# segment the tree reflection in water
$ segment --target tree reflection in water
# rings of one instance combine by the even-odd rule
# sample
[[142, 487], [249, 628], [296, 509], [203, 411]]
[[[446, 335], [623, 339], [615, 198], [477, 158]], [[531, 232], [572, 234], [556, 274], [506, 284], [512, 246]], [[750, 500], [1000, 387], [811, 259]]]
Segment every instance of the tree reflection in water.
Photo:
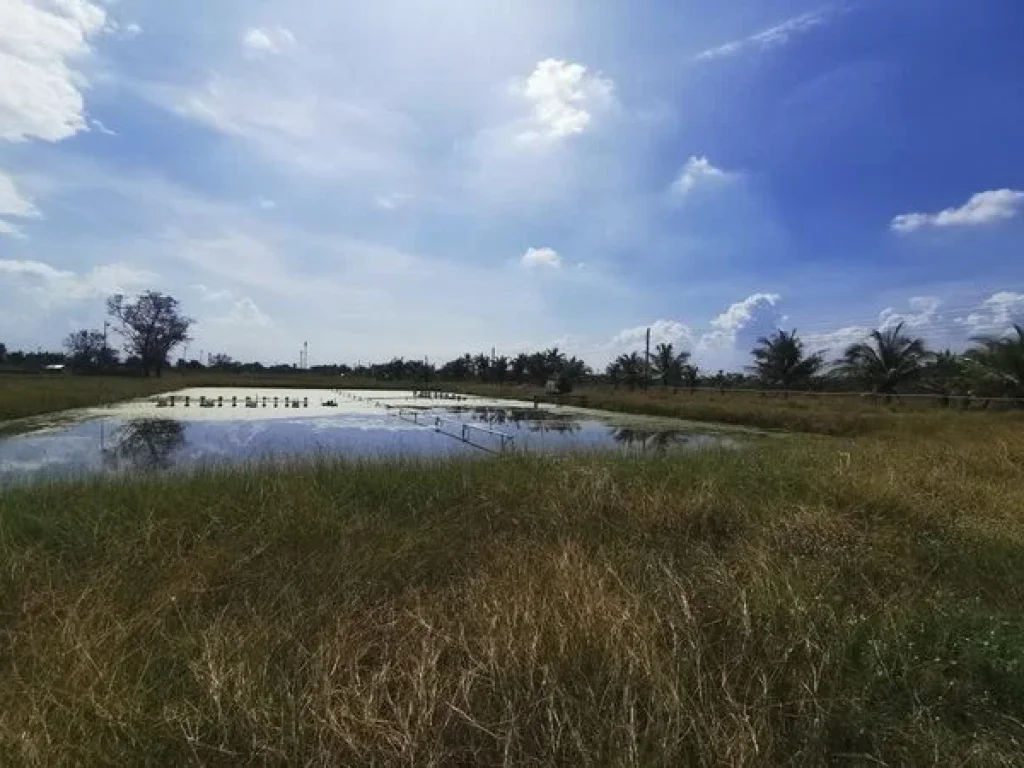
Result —
[[492, 426], [506, 426], [521, 430], [525, 429], [535, 433], [541, 432], [574, 433], [581, 431], [582, 427], [581, 423], [574, 418], [544, 410], [485, 407], [472, 407], [471, 412], [473, 419]]
[[129, 422], [118, 428], [112, 436], [113, 445], [103, 450], [104, 460], [108, 467], [116, 469], [131, 469], [139, 471], [155, 471], [168, 469], [173, 465], [172, 454], [185, 445], [185, 431], [181, 422], [164, 419], [150, 419]]
[[619, 428], [613, 431], [612, 436], [616, 443], [634, 449], [645, 451], [651, 450], [658, 452], [663, 452], [670, 448], [686, 444], [689, 440], [687, 433], [676, 430], [645, 430], [629, 428]]

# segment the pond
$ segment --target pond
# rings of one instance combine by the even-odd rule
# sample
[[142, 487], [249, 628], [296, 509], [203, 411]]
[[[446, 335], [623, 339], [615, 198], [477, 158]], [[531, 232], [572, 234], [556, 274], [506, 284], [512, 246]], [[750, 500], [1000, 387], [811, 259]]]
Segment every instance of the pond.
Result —
[[691, 424], [548, 405], [432, 393], [310, 390], [192, 389], [165, 396], [65, 414], [39, 421], [20, 434], [0, 438], [0, 486], [104, 474], [129, 474], [322, 456], [358, 458], [483, 456], [517, 452], [544, 453], [611, 450], [642, 454], [739, 444], [735, 437], [697, 428]]

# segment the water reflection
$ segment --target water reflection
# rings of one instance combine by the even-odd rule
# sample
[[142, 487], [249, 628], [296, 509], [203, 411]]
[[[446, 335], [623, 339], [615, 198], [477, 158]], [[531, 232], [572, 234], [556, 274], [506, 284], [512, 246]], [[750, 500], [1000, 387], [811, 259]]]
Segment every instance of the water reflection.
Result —
[[131, 469], [142, 471], [166, 470], [175, 465], [173, 454], [183, 448], [186, 442], [184, 426], [178, 421], [163, 419], [152, 419], [129, 422], [117, 428], [110, 438], [113, 445], [103, 447], [104, 464], [107, 468], [116, 470]]
[[690, 441], [691, 435], [685, 432], [676, 430], [649, 430], [630, 428], [618, 428], [613, 431], [612, 438], [616, 444], [637, 450], [663, 452], [673, 447], [684, 445]]
[[503, 408], [495, 407], [453, 408], [457, 412], [468, 413], [474, 421], [478, 421], [493, 427], [501, 426], [510, 427], [520, 430], [525, 429], [534, 433], [545, 433], [550, 432], [564, 434], [578, 433], [582, 428], [581, 422], [576, 418], [543, 410]]
[[[523, 408], [467, 406], [459, 408], [425, 409], [419, 422], [377, 412], [313, 418], [254, 420], [201, 419], [189, 421], [155, 418], [126, 422], [88, 421], [0, 439], [0, 487], [39, 479], [82, 476], [101, 473], [148, 473], [202, 466], [320, 456], [381, 458], [391, 456], [441, 457], [487, 455], [505, 449], [516, 452], [549, 454], [617, 449], [656, 454], [676, 449], [689, 450], [736, 444], [727, 437], [656, 428], [657, 424], [638, 427], [616, 426], [605, 421], [575, 414]], [[434, 429], [433, 417], [486, 427], [494, 432], [474, 434], [474, 442], [461, 439], [458, 431]]]

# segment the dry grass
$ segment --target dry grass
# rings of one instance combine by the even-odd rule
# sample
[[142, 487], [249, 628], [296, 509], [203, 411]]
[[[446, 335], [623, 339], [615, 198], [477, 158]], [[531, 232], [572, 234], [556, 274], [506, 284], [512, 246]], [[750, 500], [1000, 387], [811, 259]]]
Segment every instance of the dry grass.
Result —
[[[560, 401], [576, 404], [578, 397], [585, 397], [588, 406], [592, 408], [689, 420], [748, 426], [763, 429], [842, 436], [906, 434], [920, 437], [983, 431], [994, 421], [993, 413], [998, 406], [992, 404], [992, 410], [982, 409], [978, 399], [967, 412], [957, 407], [943, 407], [935, 401], [906, 398], [887, 402], [859, 396], [794, 394], [788, 397], [775, 394], [762, 395], [745, 392], [699, 390], [695, 392], [654, 387], [648, 391], [593, 386], [579, 388], [572, 398]], [[474, 385], [458, 387], [463, 390], [493, 396], [528, 398], [538, 395], [547, 400], [559, 401], [559, 398], [545, 398], [541, 389], [531, 387]], [[995, 419], [1009, 421], [1024, 428], [1024, 409], [1011, 408], [998, 413]]]
[[992, 419], [985, 440], [938, 441], [809, 439], [772, 441], [770, 448], [640, 462], [626, 459], [498, 460], [432, 465], [331, 465], [11, 491], [0, 498], [0, 765], [124, 764], [437, 765], [753, 765], [845, 763], [1018, 764], [1024, 740], [1024, 438]]

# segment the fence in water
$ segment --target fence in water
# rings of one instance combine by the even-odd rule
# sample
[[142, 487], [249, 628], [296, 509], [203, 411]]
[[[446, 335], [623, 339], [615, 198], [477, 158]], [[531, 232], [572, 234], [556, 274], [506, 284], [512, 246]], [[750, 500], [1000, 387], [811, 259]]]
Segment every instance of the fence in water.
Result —
[[[440, 416], [415, 409], [401, 408], [386, 402], [387, 398], [363, 397], [346, 393], [348, 397], [380, 407], [403, 421], [423, 427], [459, 440], [477, 449], [493, 453], [503, 453], [515, 447], [515, 436], [494, 429], [465, 422], [458, 419]], [[479, 438], [485, 435], [498, 444], [498, 449], [482, 443]], [[446, 400], [467, 401], [468, 397], [460, 395], [442, 398]]]

